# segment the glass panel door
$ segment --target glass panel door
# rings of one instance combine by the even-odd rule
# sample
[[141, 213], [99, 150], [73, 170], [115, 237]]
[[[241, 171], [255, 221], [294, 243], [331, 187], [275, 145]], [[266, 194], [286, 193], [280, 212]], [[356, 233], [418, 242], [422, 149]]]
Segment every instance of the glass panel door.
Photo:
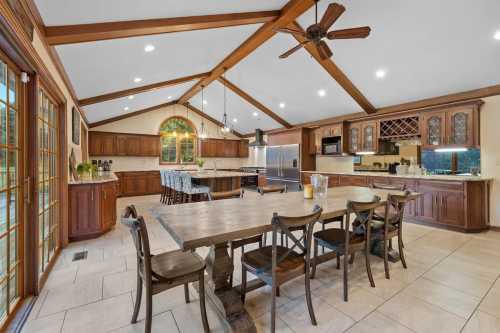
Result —
[[37, 118], [38, 146], [38, 186], [37, 190], [38, 194], [38, 234], [39, 276], [44, 273], [59, 248], [59, 195], [58, 191], [59, 185], [59, 171], [57, 167], [58, 153], [59, 116], [56, 104], [52, 101], [44, 90], [40, 88], [39, 95], [39, 108]]
[[21, 185], [19, 178], [19, 159], [22, 155], [18, 131], [19, 127], [19, 107], [18, 94], [20, 82], [18, 75], [6, 62], [0, 60], [0, 188], [0, 326], [12, 311], [20, 296], [19, 291], [22, 265], [19, 255], [19, 239], [21, 239], [19, 218], [21, 205], [20, 201]]

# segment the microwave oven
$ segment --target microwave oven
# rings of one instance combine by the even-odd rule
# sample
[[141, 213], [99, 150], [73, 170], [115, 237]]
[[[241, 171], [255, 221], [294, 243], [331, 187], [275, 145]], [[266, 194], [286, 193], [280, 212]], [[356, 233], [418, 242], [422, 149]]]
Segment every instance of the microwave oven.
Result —
[[334, 155], [341, 154], [340, 145], [339, 141], [335, 143], [324, 143], [322, 146], [322, 154], [325, 155]]

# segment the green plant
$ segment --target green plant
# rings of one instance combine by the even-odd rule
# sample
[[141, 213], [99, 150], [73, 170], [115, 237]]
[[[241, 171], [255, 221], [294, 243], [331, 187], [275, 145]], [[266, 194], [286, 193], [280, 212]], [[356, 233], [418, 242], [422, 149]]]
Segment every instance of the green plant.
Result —
[[198, 158], [196, 161], [197, 166], [201, 168], [203, 168], [205, 162], [202, 158]]
[[87, 173], [87, 174], [91, 173], [94, 169], [94, 167], [91, 163], [87, 162], [82, 162], [77, 165], [77, 173], [80, 175]]

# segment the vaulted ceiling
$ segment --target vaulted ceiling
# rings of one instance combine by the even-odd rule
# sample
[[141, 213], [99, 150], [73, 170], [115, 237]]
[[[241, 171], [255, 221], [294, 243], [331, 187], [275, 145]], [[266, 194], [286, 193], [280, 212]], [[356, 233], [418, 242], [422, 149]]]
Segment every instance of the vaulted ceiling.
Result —
[[[500, 84], [500, 41], [492, 37], [500, 28], [500, 2], [496, 0], [469, 1], [465, 0], [417, 1], [383, 0], [375, 1], [336, 0], [346, 7], [346, 11], [334, 25], [335, 29], [366, 25], [371, 27], [371, 35], [366, 39], [332, 41], [328, 42], [334, 54], [332, 60], [345, 75], [349, 85], [358, 90], [358, 98], [342, 84], [304, 49], [282, 61], [278, 56], [298, 43], [292, 35], [267, 33], [261, 44], [245, 45], [252, 50], [229, 65], [225, 77], [234, 86], [227, 90], [227, 113], [234, 129], [241, 133], [250, 133], [256, 128], [271, 129], [368, 110], [358, 99], [364, 99], [374, 110], [396, 104]], [[250, 37], [260, 33], [274, 16], [283, 15], [294, 0], [243, 1], [229, 0], [208, 1], [202, 0], [150, 0], [138, 7], [136, 0], [94, 0], [78, 1], [56, 0], [34, 0], [45, 24], [49, 28], [56, 26], [250, 12], [275, 11], [266, 13], [258, 23], [215, 28], [57, 45], [55, 47], [79, 100], [90, 99], [92, 103], [84, 103], [83, 109], [90, 123], [112, 118], [189, 96], [189, 102], [198, 109], [202, 108], [201, 91], [191, 89], [201, 78], [180, 80], [179, 84], [165, 85], [134, 94], [133, 100], [124, 95], [107, 94], [204, 73], [209, 74]], [[222, 71], [217, 72], [204, 90], [204, 112], [221, 121], [224, 108], [224, 86], [216, 79]], [[297, 9], [298, 17], [292, 17], [304, 29], [314, 22], [313, 0], [303, 0], [308, 10]], [[318, 5], [320, 16], [332, 1], [321, 0]], [[384, 70], [386, 75], [382, 80], [376, 77], [376, 70]], [[148, 53], [144, 52], [145, 45], [154, 45], [155, 51]], [[95, 102], [92, 97], [106, 95]], [[324, 96], [318, 96], [318, 90], [324, 90]]]

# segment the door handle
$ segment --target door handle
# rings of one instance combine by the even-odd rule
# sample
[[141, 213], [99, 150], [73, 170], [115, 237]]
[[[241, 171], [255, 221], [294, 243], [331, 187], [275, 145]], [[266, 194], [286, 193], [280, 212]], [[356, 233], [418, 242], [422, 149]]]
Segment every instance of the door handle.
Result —
[[26, 199], [27, 204], [31, 204], [31, 179], [32, 178], [28, 177], [25, 179], [25, 183]]
[[94, 199], [94, 193], [91, 189], [91, 201], [95, 200]]

